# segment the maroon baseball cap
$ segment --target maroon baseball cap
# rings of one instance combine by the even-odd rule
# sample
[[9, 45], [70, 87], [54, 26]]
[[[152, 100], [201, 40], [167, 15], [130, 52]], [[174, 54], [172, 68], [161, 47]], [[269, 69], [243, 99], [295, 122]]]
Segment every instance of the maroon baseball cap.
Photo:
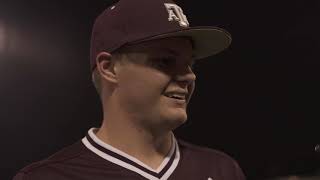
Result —
[[192, 40], [193, 46], [193, 55], [194, 59], [200, 59], [219, 53], [228, 47], [231, 43], [231, 35], [225, 30], [217, 27], [207, 26], [190, 27], [187, 18], [180, 7], [171, 0], [121, 0], [109, 7], [101, 14], [97, 18], [94, 24], [92, 32], [90, 56], [91, 62], [91, 70], [93, 71], [96, 66], [96, 56], [103, 51], [111, 53], [123, 46], [158, 39], [170, 37], [188, 37]]

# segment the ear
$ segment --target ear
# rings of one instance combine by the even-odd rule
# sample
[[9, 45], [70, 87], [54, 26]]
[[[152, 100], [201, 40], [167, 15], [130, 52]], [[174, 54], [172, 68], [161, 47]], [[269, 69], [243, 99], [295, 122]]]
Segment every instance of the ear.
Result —
[[96, 67], [101, 77], [102, 78], [108, 80], [108, 81], [113, 83], [117, 83], [116, 73], [115, 72], [114, 65], [115, 63], [113, 59], [111, 54], [106, 52], [101, 52], [97, 55], [96, 60]]

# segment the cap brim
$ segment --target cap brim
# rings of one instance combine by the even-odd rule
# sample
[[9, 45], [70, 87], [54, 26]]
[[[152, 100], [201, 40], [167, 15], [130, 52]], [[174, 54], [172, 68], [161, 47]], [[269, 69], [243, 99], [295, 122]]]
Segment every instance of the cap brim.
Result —
[[193, 43], [193, 53], [194, 59], [200, 59], [205, 58], [209, 56], [217, 54], [230, 46], [232, 39], [230, 34], [225, 30], [220, 28], [214, 27], [200, 26], [202, 27], [193, 27], [172, 32], [170, 32], [154, 36], [141, 40], [137, 42], [142, 42], [170, 37], [189, 37], [192, 39]]

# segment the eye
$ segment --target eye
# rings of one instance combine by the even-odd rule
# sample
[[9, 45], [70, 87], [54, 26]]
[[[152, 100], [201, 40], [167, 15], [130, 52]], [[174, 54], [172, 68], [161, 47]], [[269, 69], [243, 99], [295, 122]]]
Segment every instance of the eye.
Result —
[[192, 68], [195, 64], [195, 61], [193, 59], [190, 63], [190, 65]]
[[170, 67], [170, 66], [175, 64], [176, 63], [176, 59], [173, 57], [159, 57], [161, 58], [156, 58], [152, 60], [152, 65], [157, 67], [160, 68], [165, 68]]
[[195, 61], [193, 60], [189, 62], [188, 65], [192, 70], [194, 69], [195, 65]]

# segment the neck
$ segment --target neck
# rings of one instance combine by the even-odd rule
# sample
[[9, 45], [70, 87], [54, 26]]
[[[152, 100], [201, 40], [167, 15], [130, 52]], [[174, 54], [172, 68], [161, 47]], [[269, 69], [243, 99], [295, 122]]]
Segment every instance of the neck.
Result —
[[126, 117], [122, 116], [113, 116], [112, 113], [108, 113], [108, 118], [103, 120], [102, 125], [96, 134], [99, 139], [112, 146], [134, 157], [150, 167], [156, 170], [162, 162], [165, 157], [169, 152], [172, 145], [172, 138], [173, 134], [172, 131], [165, 132], [159, 133], [153, 133], [132, 122], [137, 122], [136, 121]]

